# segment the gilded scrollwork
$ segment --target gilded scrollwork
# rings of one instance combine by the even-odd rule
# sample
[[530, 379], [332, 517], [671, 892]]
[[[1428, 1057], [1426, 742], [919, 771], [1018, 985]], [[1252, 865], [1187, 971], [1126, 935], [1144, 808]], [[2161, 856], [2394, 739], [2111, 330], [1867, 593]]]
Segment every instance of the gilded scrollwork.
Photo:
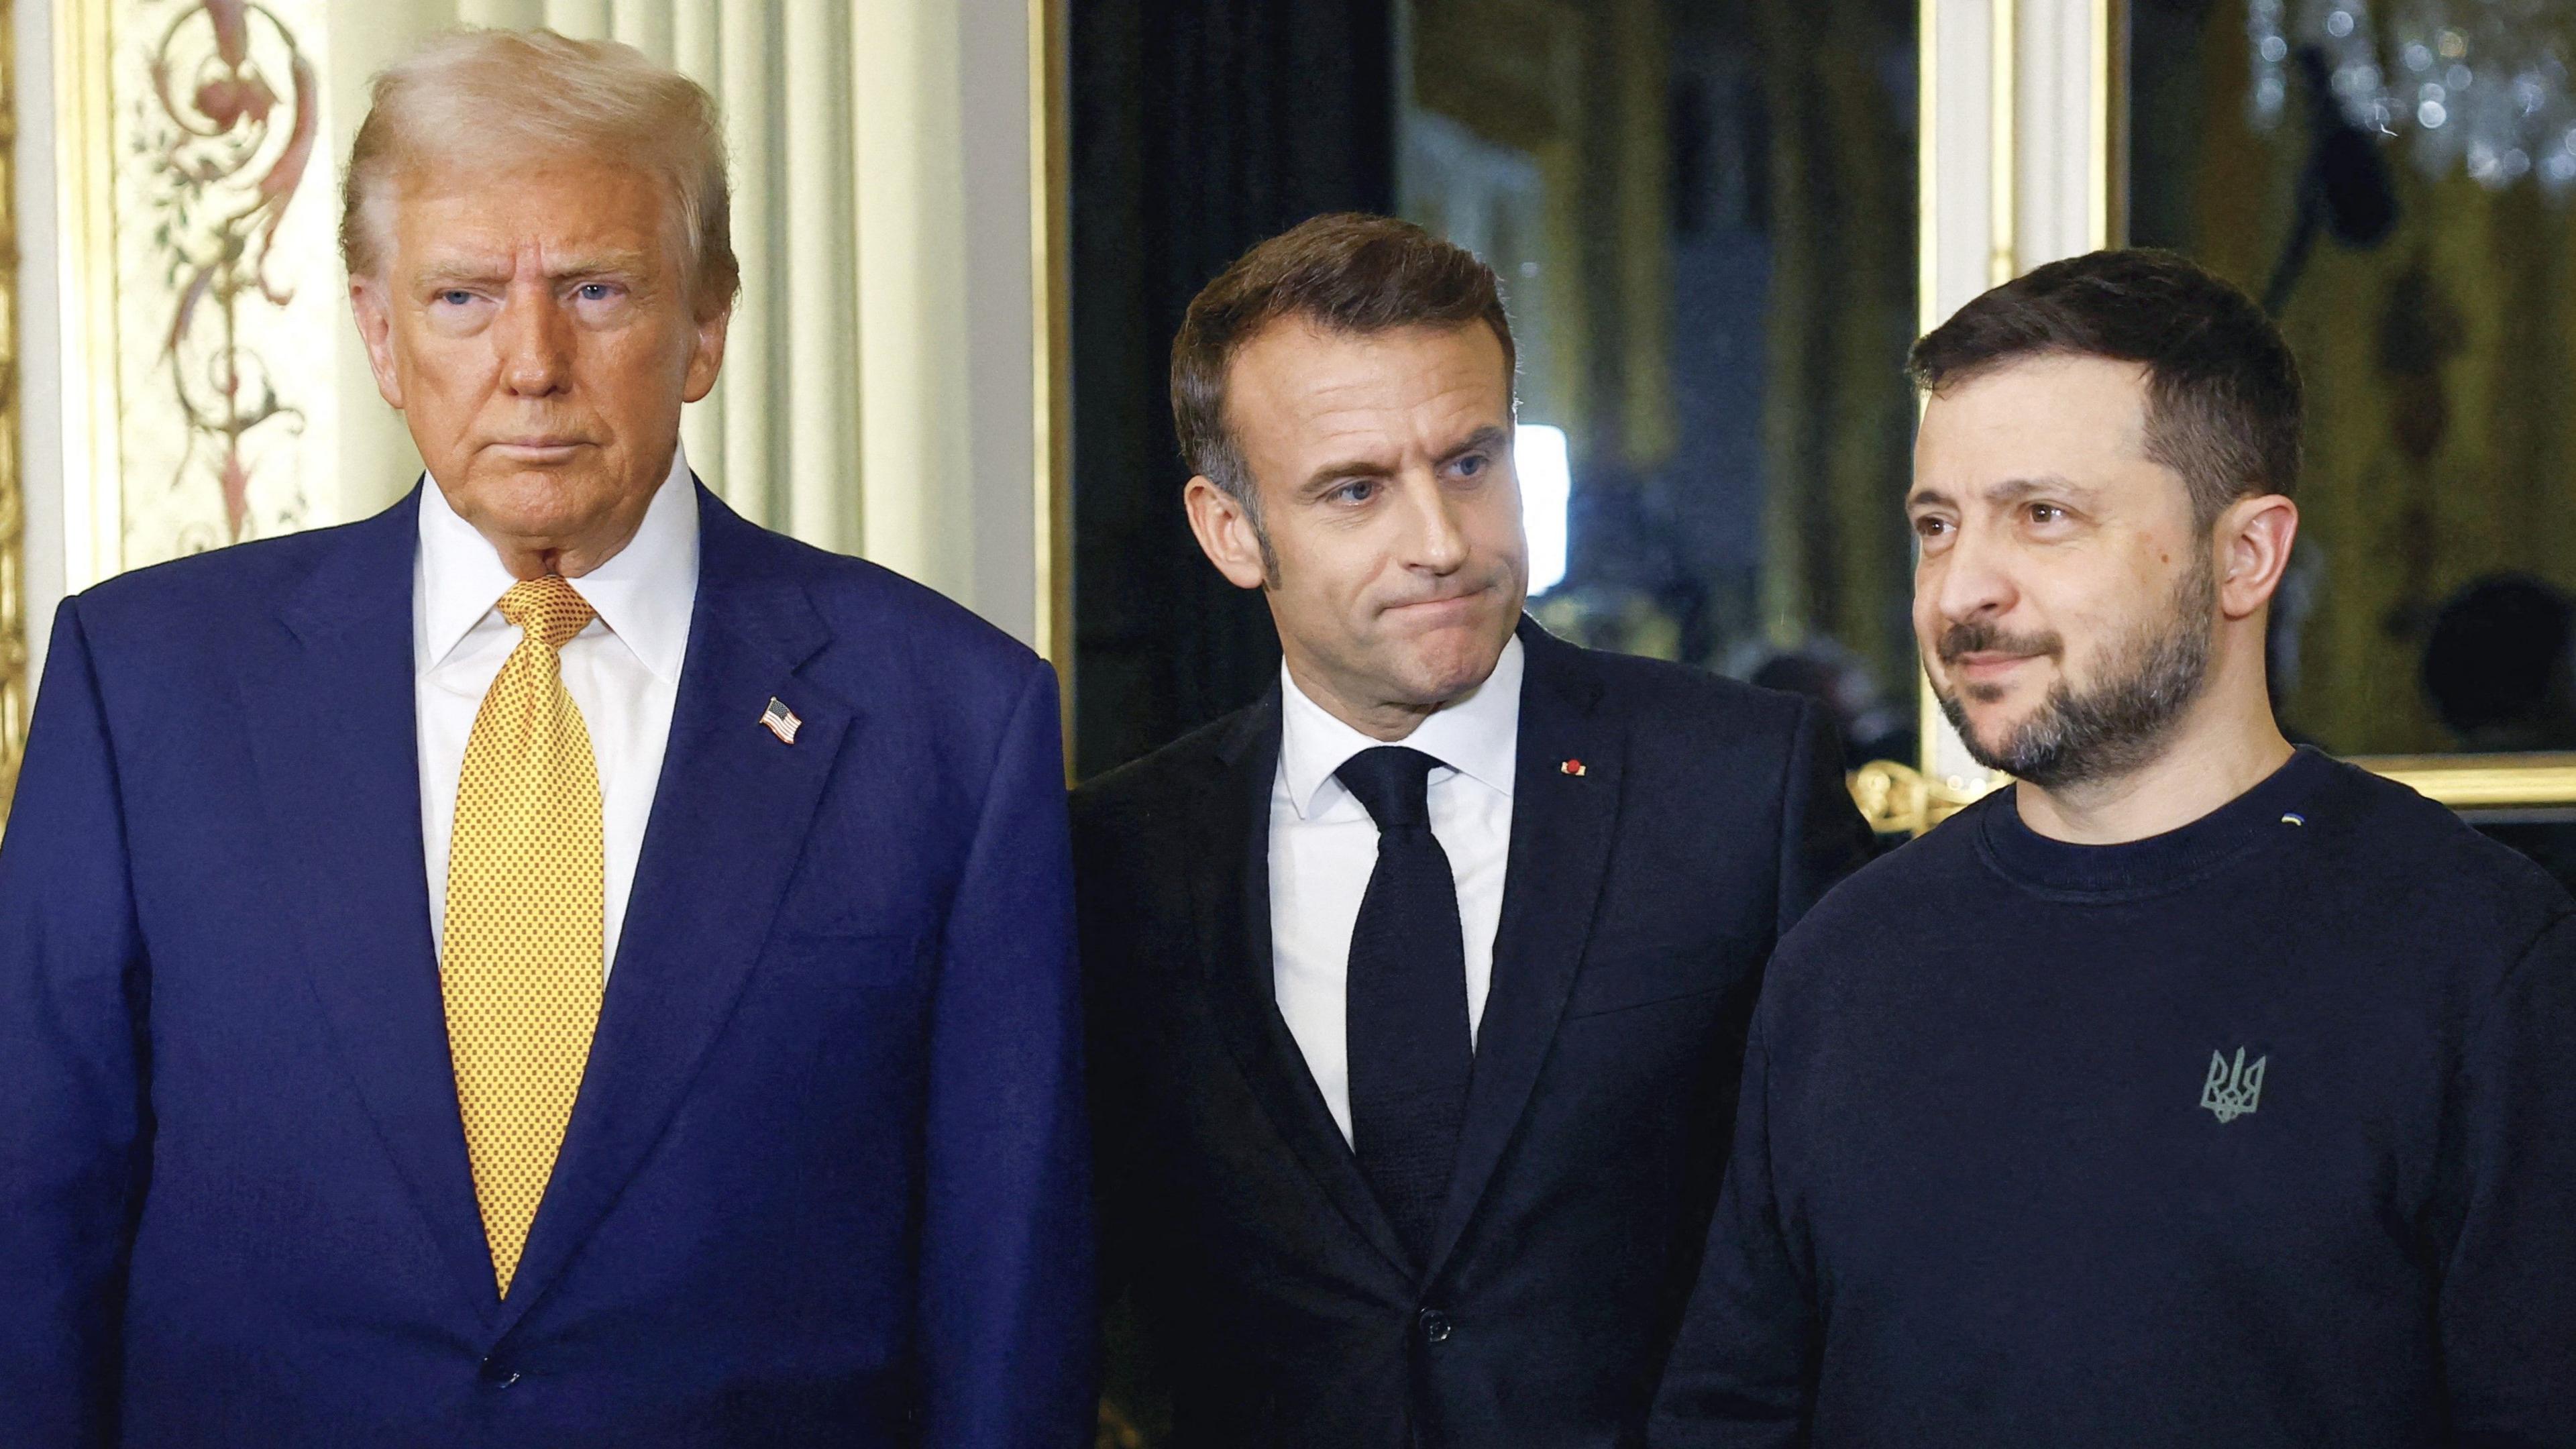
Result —
[[315, 68], [287, 24], [270, 7], [247, 0], [197, 0], [174, 13], [148, 50], [149, 93], [136, 98], [135, 159], [146, 166], [146, 196], [153, 209], [152, 239], [170, 301], [159, 353], [187, 435], [169, 479], [174, 490], [210, 478], [222, 498], [222, 536], [183, 535], [182, 547], [237, 542], [251, 522], [250, 489], [259, 462], [243, 444], [259, 428], [302, 431], [306, 412], [281, 397], [278, 379], [261, 347], [245, 336], [244, 313], [251, 308], [286, 309], [295, 299], [295, 281], [275, 269], [278, 232], [315, 156], [322, 94]]

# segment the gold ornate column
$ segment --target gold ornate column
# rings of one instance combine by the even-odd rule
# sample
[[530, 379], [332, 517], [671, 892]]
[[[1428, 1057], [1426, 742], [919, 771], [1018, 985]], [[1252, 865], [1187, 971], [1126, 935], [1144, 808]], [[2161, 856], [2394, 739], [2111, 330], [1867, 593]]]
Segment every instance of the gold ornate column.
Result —
[[[2124, 225], [2125, 51], [2128, 0], [1918, 0], [1918, 305], [1920, 330], [1928, 332], [1972, 298], [2038, 264], [2115, 243]], [[2006, 781], [1972, 761], [1937, 707], [1927, 681], [1917, 678], [1922, 749], [1916, 762], [1872, 761], [1854, 774], [1853, 788], [1864, 813], [1879, 832], [1920, 832]]]
[[18, 99], [14, 82], [14, 14], [8, 0], [0, 0], [0, 828], [4, 828], [8, 803], [14, 793], [25, 736], [31, 691], [25, 621], [24, 500], [20, 477], [18, 309], [18, 246], [14, 201], [14, 171]]

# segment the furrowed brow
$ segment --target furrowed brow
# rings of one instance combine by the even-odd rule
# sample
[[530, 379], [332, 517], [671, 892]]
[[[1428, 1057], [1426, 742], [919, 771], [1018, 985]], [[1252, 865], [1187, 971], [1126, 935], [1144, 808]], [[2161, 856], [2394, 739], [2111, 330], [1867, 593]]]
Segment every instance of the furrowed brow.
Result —
[[575, 256], [547, 270], [549, 281], [560, 282], [581, 278], [608, 275], [635, 275], [647, 270], [648, 260], [641, 252], [608, 252], [585, 256]]
[[507, 267], [490, 263], [461, 260], [428, 264], [415, 273], [416, 283], [427, 291], [456, 286], [489, 286], [506, 282], [510, 273]]
[[[517, 270], [508, 263], [460, 259], [429, 263], [416, 272], [416, 282], [425, 290], [467, 286], [490, 287], [507, 285]], [[571, 257], [547, 269], [547, 281], [557, 284], [589, 277], [639, 275], [648, 268], [648, 259], [640, 252], [618, 251]]]
[[1507, 430], [1499, 426], [1489, 424], [1478, 429], [1461, 443], [1444, 454], [1440, 461], [1444, 463], [1480, 450], [1497, 450], [1509, 439]]
[[1326, 465], [1314, 470], [1299, 491], [1301, 496], [1311, 497], [1320, 495], [1341, 483], [1356, 479], [1381, 479], [1395, 476], [1398, 470], [1395, 466], [1378, 459], [1351, 459]]
[[2035, 475], [2002, 480], [1984, 489], [1984, 497], [1989, 503], [2008, 506], [2042, 494], [2048, 494], [2071, 498], [2091, 498], [2094, 490], [2057, 475]]

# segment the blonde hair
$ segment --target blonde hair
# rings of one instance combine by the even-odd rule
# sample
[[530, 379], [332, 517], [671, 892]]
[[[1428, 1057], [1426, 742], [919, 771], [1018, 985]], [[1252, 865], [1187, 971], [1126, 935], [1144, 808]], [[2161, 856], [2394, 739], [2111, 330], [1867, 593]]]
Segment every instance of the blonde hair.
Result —
[[575, 40], [549, 30], [462, 29], [440, 36], [372, 78], [370, 110], [355, 136], [346, 173], [339, 242], [350, 277], [380, 277], [390, 249], [391, 207], [404, 176], [449, 159], [489, 160], [504, 165], [545, 158], [611, 158], [641, 167], [663, 182], [672, 200], [669, 214], [701, 314], [729, 306], [739, 290], [739, 265], [731, 247], [725, 150], [716, 103], [705, 89], [682, 73], [657, 66], [632, 46], [610, 41]]

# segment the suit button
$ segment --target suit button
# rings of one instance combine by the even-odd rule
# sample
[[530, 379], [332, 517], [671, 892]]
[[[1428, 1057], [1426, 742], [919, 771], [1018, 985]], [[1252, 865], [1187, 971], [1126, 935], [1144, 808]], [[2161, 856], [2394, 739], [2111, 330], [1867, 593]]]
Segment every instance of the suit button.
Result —
[[521, 1374], [496, 1356], [484, 1359], [480, 1365], [479, 1376], [483, 1382], [494, 1387], [506, 1388], [518, 1382]]
[[1443, 1312], [1435, 1308], [1423, 1308], [1418, 1315], [1418, 1324], [1426, 1342], [1436, 1345], [1447, 1342], [1454, 1334], [1454, 1322]]

